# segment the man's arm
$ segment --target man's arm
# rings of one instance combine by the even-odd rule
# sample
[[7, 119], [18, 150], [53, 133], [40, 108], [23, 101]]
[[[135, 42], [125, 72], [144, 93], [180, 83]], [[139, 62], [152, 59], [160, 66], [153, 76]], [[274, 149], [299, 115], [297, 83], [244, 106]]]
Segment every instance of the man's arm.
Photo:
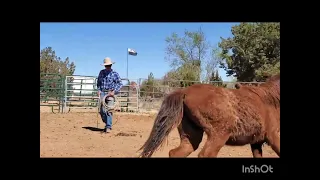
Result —
[[118, 73], [116, 71], [114, 74], [114, 84], [115, 82], [114, 92], [115, 94], [119, 93], [120, 90], [122, 86], [123, 85], [120, 77]]
[[97, 83], [97, 87], [100, 91], [101, 86], [101, 82], [102, 76], [103, 75], [102, 70], [101, 70], [98, 76]]
[[100, 92], [101, 88], [100, 90], [101, 86], [101, 83], [102, 71], [100, 71], [98, 77], [97, 81], [97, 85], [98, 93], [97, 91], [98, 95], [99, 96], [100, 96]]

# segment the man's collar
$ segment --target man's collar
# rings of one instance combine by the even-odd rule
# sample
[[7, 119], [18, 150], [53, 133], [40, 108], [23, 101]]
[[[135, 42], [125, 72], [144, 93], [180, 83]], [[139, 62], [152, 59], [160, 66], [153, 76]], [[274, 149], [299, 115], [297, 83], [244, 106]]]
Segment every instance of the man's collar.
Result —
[[107, 72], [112, 72], [113, 70], [114, 69], [106, 70], [108, 69], [103, 69]]

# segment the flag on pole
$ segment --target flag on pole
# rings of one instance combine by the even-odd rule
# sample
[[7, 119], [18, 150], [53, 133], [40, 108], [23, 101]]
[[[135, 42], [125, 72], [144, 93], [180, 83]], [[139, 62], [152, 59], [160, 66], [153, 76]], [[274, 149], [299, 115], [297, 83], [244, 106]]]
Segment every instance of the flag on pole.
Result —
[[128, 48], [128, 54], [133, 56], [137, 56], [137, 52], [135, 50]]

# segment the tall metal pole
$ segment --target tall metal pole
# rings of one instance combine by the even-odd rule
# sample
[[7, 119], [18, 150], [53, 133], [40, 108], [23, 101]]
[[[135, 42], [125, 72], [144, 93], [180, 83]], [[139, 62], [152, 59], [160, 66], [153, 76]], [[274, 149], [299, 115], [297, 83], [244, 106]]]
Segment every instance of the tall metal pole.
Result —
[[128, 58], [129, 54], [128, 56], [129, 52], [128, 54], [128, 48], [126, 49], [127, 57], [127, 67], [126, 74], [128, 80]]
[[[128, 85], [127, 98], [127, 106], [126, 110], [128, 111], [129, 103], [129, 99], [130, 101], [129, 97], [130, 85], [130, 81]], [[127, 48], [127, 53], [126, 51], [127, 55], [127, 73], [126, 71], [127, 75], [127, 79], [129, 79], [128, 76], [128, 64], [129, 50], [128, 52], [129, 48]]]

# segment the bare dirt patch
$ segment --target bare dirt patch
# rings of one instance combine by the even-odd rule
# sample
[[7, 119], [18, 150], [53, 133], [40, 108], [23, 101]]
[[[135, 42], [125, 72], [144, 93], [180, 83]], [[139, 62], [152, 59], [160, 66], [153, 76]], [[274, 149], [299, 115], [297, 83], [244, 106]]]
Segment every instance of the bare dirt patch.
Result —
[[[149, 135], [150, 131], [152, 127], [155, 115], [140, 115], [117, 113], [115, 115], [113, 131], [109, 134], [105, 134], [101, 133], [104, 125], [97, 113], [82, 112], [63, 114], [54, 114], [45, 112], [40, 114], [40, 157], [137, 157], [138, 153], [137, 151], [143, 144]], [[250, 146], [249, 145], [241, 147], [231, 147], [227, 146], [223, 147], [219, 154], [219, 157], [252, 157]], [[170, 134], [168, 144], [163, 149], [155, 153], [153, 157], [168, 157], [168, 151], [173, 148], [179, 145], [179, 138], [177, 130], [175, 130]], [[263, 146], [263, 153], [264, 157], [277, 157], [277, 156], [268, 145]], [[204, 142], [202, 142], [199, 149], [190, 155], [190, 157], [197, 157], [198, 152], [200, 151], [204, 144]]]

